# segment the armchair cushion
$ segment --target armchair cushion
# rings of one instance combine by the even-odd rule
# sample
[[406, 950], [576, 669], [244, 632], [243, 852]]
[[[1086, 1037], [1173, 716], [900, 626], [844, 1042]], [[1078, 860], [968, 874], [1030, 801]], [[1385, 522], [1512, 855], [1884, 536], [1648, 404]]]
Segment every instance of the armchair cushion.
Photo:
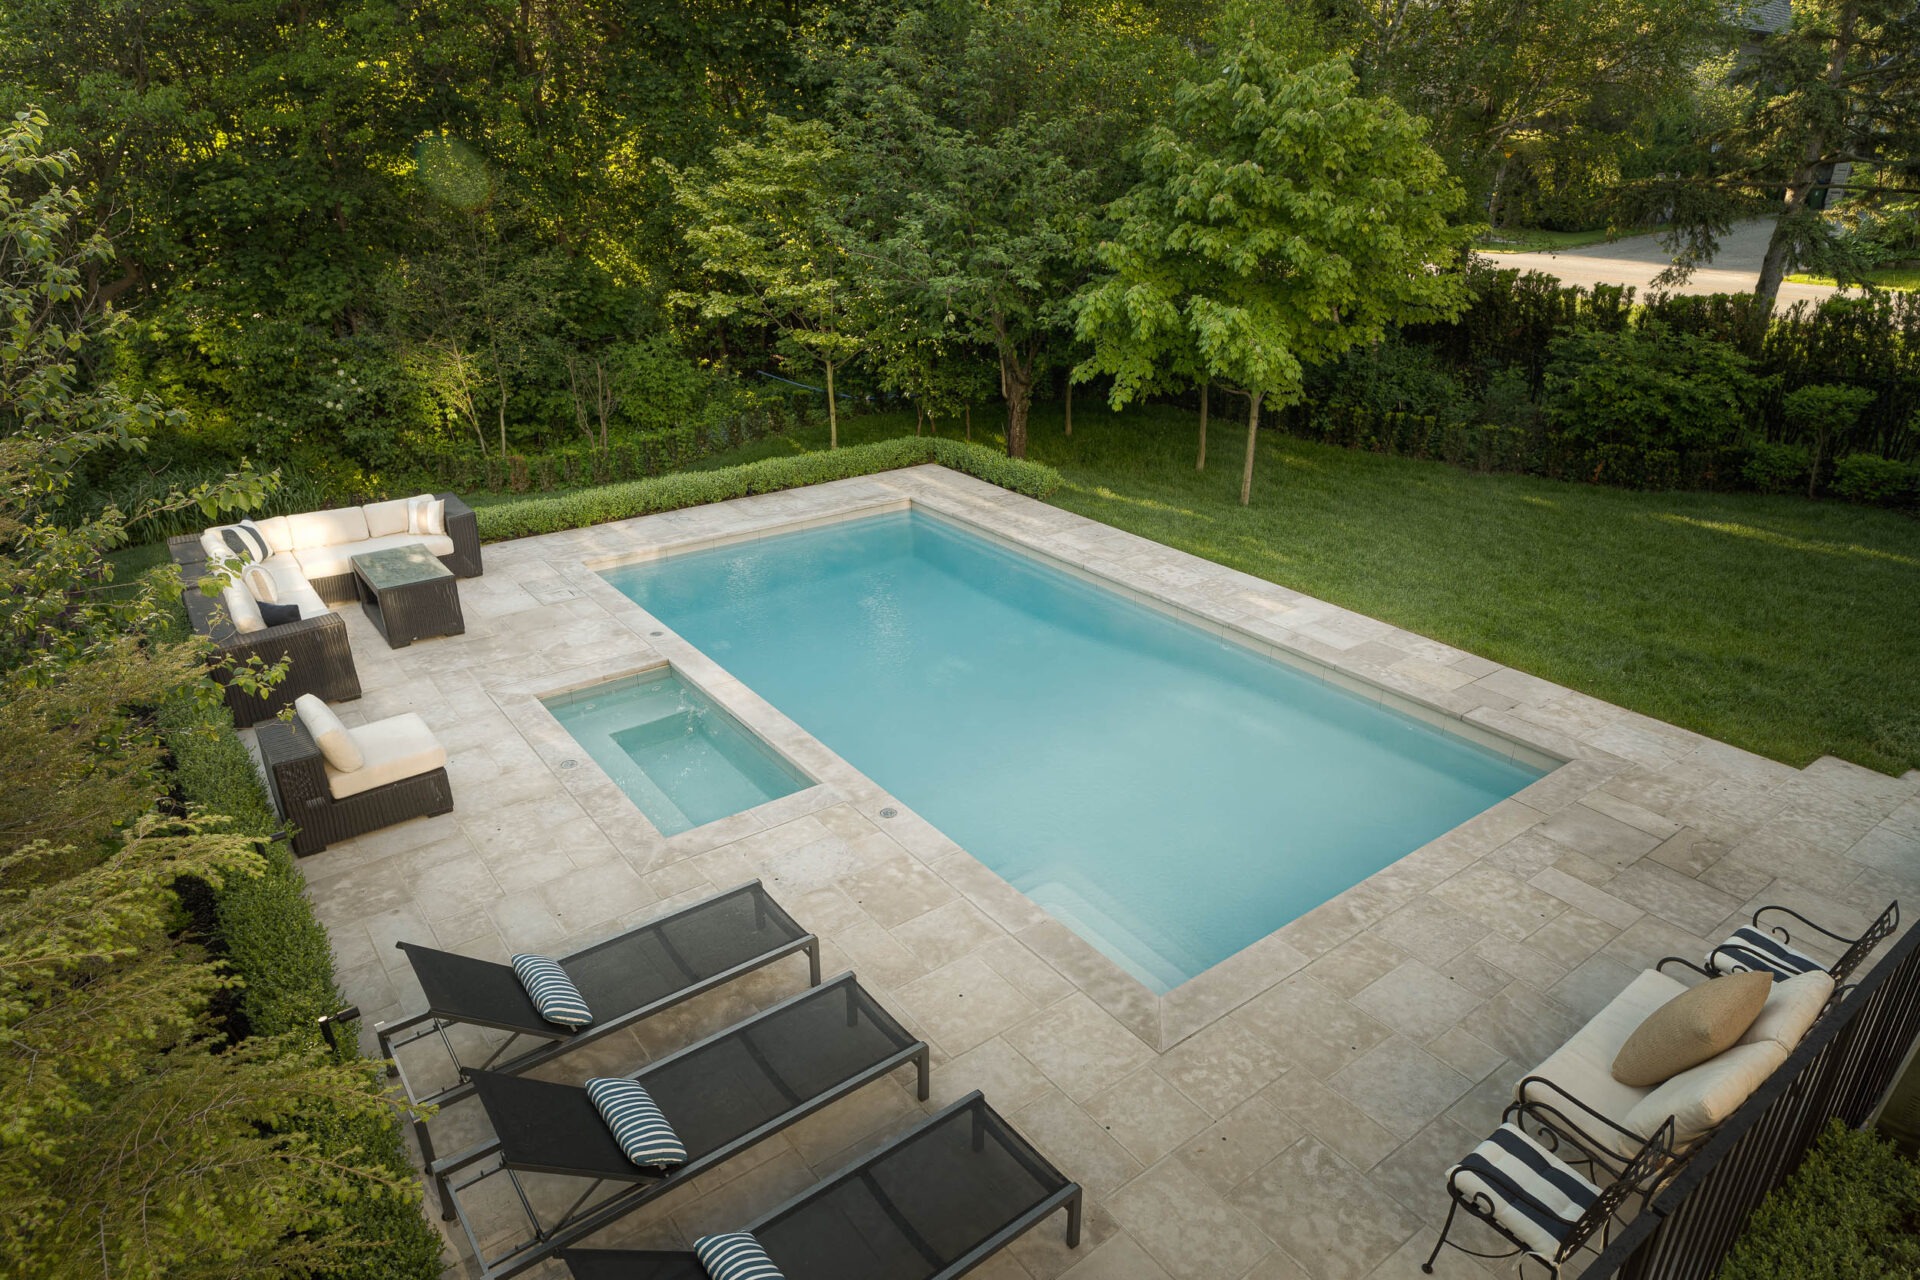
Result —
[[[1621, 1084], [1612, 1076], [1611, 1065], [1621, 1046], [1651, 1013], [1688, 988], [1683, 984], [1652, 969], [1646, 970], [1547, 1059], [1529, 1073], [1552, 1081], [1557, 1087], [1597, 1113], [1625, 1126], [1627, 1114], [1646, 1096], [1646, 1090]], [[1589, 1131], [1618, 1155], [1629, 1159], [1639, 1145], [1599, 1125]], [[1524, 1096], [1550, 1103], [1557, 1101], [1549, 1091]]]
[[329, 772], [351, 773], [360, 770], [365, 764], [364, 754], [351, 733], [337, 715], [319, 698], [310, 694], [304, 694], [295, 700], [295, 711], [321, 751]]
[[447, 752], [417, 713], [406, 713], [350, 730], [351, 735], [363, 758], [363, 766], [349, 772], [337, 770], [331, 763], [327, 767], [329, 792], [338, 800], [388, 784], [443, 768], [447, 762]]
[[445, 502], [429, 494], [416, 497], [408, 500], [409, 532], [432, 536], [439, 536], [445, 534]]
[[1508, 1122], [1468, 1154], [1449, 1174], [1450, 1184], [1468, 1198], [1484, 1195], [1496, 1221], [1540, 1256], [1553, 1260], [1581, 1217], [1601, 1196], [1600, 1188], [1529, 1137], [1516, 1123]]
[[1676, 1075], [1646, 1095], [1625, 1117], [1625, 1126], [1638, 1133], [1653, 1133], [1670, 1115], [1675, 1121], [1675, 1142], [1682, 1146], [1719, 1126], [1762, 1085], [1786, 1059], [1789, 1051], [1771, 1039], [1730, 1048], [1707, 1062]]
[[1826, 968], [1823, 963], [1793, 947], [1770, 932], [1754, 926], [1743, 926], [1707, 956], [1706, 967], [1713, 972], [1724, 974], [1743, 970], [1758, 971], [1783, 979]]
[[304, 548], [295, 552], [294, 556], [304, 575], [309, 579], [329, 578], [351, 573], [351, 560], [353, 556], [400, 546], [423, 546], [436, 557], [453, 553], [454, 543], [450, 537], [402, 533], [362, 539], [355, 542]]
[[278, 554], [293, 550], [292, 532], [286, 516], [274, 516], [257, 521], [257, 527], [266, 541], [271, 553]]

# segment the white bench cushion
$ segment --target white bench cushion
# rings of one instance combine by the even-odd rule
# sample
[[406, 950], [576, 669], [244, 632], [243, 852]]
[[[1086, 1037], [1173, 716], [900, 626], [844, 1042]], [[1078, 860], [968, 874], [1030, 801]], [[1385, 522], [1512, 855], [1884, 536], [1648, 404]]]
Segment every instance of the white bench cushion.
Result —
[[355, 555], [396, 547], [417, 545], [424, 546], [432, 555], [441, 556], [451, 554], [455, 548], [451, 537], [401, 533], [336, 545], [302, 548], [294, 553], [302, 570], [309, 579], [341, 576], [351, 572], [351, 558]]
[[[1647, 969], [1567, 1042], [1529, 1074], [1545, 1077], [1581, 1103], [1620, 1124], [1650, 1091], [1621, 1084], [1613, 1077], [1611, 1067], [1622, 1045], [1649, 1015], [1686, 990], [1685, 985], [1656, 971]], [[1586, 1125], [1576, 1110], [1568, 1117], [1620, 1155], [1630, 1157], [1641, 1145], [1597, 1126]], [[1550, 1090], [1527, 1093], [1526, 1099], [1552, 1104], [1561, 1102]]]
[[368, 504], [363, 507], [369, 537], [380, 537], [409, 532], [408, 513], [410, 499], [402, 499]]
[[1835, 988], [1832, 976], [1824, 970], [1816, 970], [1776, 982], [1760, 1014], [1737, 1043], [1743, 1045], [1773, 1040], [1789, 1053], [1799, 1044], [1818, 1017]]
[[1707, 1062], [1676, 1075], [1653, 1090], [1625, 1115], [1625, 1125], [1638, 1133], [1651, 1133], [1671, 1115], [1675, 1120], [1675, 1143], [1683, 1146], [1722, 1124], [1786, 1059], [1789, 1051], [1771, 1039], [1731, 1048]]
[[384, 785], [420, 775], [445, 766], [448, 757], [444, 748], [417, 713], [403, 714], [349, 730], [363, 757], [363, 766], [351, 772], [340, 772], [326, 765], [329, 790], [334, 798], [341, 799]]
[[287, 517], [292, 534], [293, 548], [296, 552], [308, 549], [362, 541], [369, 536], [365, 515], [360, 507], [352, 507], [297, 514]]

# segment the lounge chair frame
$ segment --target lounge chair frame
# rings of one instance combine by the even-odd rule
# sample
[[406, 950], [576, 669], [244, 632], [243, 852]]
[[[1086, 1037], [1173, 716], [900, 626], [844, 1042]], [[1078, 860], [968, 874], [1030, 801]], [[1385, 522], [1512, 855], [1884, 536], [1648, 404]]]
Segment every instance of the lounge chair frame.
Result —
[[[601, 1200], [591, 1199], [610, 1176], [551, 1166], [509, 1163], [497, 1137], [442, 1159], [434, 1159], [430, 1147], [422, 1152], [441, 1203], [443, 1220], [458, 1221], [479, 1265], [482, 1280], [505, 1280], [548, 1258], [731, 1157], [909, 1063], [916, 1067], [918, 1096], [924, 1102], [930, 1095], [930, 1050], [925, 1041], [913, 1038], [867, 995], [868, 1000], [906, 1043], [903, 1047], [743, 1135], [666, 1173], [633, 1166], [622, 1187]], [[484, 1254], [480, 1237], [459, 1193], [502, 1174], [511, 1182], [533, 1236], [491, 1259]], [[856, 977], [849, 971], [778, 1003], [751, 1018], [650, 1063], [631, 1077], [642, 1082], [665, 1066], [723, 1040], [802, 1001], [820, 999], [835, 988], [859, 990]], [[557, 1219], [543, 1222], [517, 1175], [523, 1173], [586, 1177], [590, 1184]], [[458, 1182], [454, 1176], [492, 1159], [492, 1163]]]
[[[1084, 1209], [1084, 1189], [1064, 1175], [1000, 1117], [1000, 1124], [1020, 1139], [1020, 1146], [1007, 1149], [1022, 1163], [1048, 1180], [1064, 1184], [933, 1276], [930, 1280], [955, 1280], [973, 1270], [1063, 1206], [1067, 1210], [1066, 1245], [1071, 1249], [1080, 1246]], [[944, 1123], [957, 1112], [972, 1111], [975, 1122], [975, 1144], [982, 1142], [989, 1108], [980, 1091], [974, 1091], [885, 1145], [760, 1216], [742, 1230], [754, 1233], [797, 1211], [840, 1184], [864, 1176], [868, 1170], [924, 1131]], [[624, 1258], [641, 1264], [649, 1260], [678, 1261], [691, 1255], [671, 1252], [612, 1250], [572, 1250], [561, 1253], [562, 1260], [585, 1255]]]
[[[1483, 1192], [1466, 1190], [1457, 1182], [1461, 1171], [1457, 1169], [1447, 1178], [1451, 1205], [1440, 1236], [1421, 1270], [1430, 1275], [1441, 1249], [1448, 1246], [1478, 1259], [1499, 1260], [1516, 1256], [1540, 1262], [1556, 1280], [1563, 1266], [1597, 1234], [1604, 1249], [1620, 1209], [1632, 1197], [1644, 1197], [1643, 1187], [1672, 1162], [1673, 1119], [1669, 1117], [1610, 1181], [1562, 1239], [1553, 1257], [1545, 1256], [1498, 1222], [1493, 1204]], [[1514, 1247], [1504, 1253], [1482, 1253], [1450, 1240], [1450, 1229], [1461, 1208], [1477, 1218]], [[1537, 1103], [1516, 1101], [1503, 1112], [1503, 1123], [1514, 1123], [1525, 1131], [1528, 1118], [1542, 1134], [1554, 1135], [1554, 1127]], [[1588, 1163], [1608, 1167], [1595, 1152], [1588, 1151]], [[1484, 1180], [1490, 1176], [1486, 1171], [1475, 1173]], [[1543, 1142], [1548, 1150], [1559, 1151]]]
[[[785, 922], [796, 936], [710, 977], [625, 1012], [599, 1019], [584, 1028], [570, 1029], [556, 1024], [493, 1019], [432, 1007], [411, 1017], [375, 1025], [379, 1055], [389, 1061], [388, 1074], [399, 1079], [409, 1101], [418, 1107], [442, 1107], [472, 1095], [471, 1071], [490, 1070], [518, 1075], [602, 1036], [616, 1032], [793, 954], [804, 951], [808, 959], [810, 988], [821, 984], [821, 957], [818, 936], [805, 930], [772, 897], [757, 878], [644, 923], [560, 959], [562, 965], [617, 944], [642, 931], [659, 928], [744, 893], [755, 898], [756, 916], [769, 916]], [[427, 1038], [438, 1038], [460, 1076], [457, 1084], [428, 1094], [419, 1094], [395, 1051]], [[511, 1033], [509, 1038], [480, 1065], [463, 1064], [446, 1028], [464, 1024]], [[502, 1056], [523, 1037], [545, 1042], [511, 1057]], [[424, 1121], [414, 1122], [428, 1160], [433, 1159]], [[410, 957], [432, 950], [400, 941], [395, 945]]]
[[[1845, 947], [1841, 955], [1826, 971], [1834, 980], [1834, 991], [1825, 1008], [1830, 1010], [1848, 986], [1848, 980], [1878, 945], [1898, 929], [1900, 916], [1898, 899], [1889, 904], [1860, 936], [1852, 937], [1836, 933], [1781, 905], [1767, 905], [1756, 910], [1751, 918], [1753, 928], [1767, 930], [1787, 945], [1792, 946], [1792, 936], [1785, 924], [1764, 924], [1762, 918], [1772, 914], [1787, 917], [1799, 925]], [[1742, 969], [1715, 970], [1678, 956], [1668, 956], [1659, 961], [1655, 968], [1664, 973], [1667, 965], [1674, 964], [1710, 980]], [[1740, 948], [1722, 943], [1709, 954], [1733, 953], [1737, 957]], [[1763, 964], [1748, 967], [1766, 969]]]

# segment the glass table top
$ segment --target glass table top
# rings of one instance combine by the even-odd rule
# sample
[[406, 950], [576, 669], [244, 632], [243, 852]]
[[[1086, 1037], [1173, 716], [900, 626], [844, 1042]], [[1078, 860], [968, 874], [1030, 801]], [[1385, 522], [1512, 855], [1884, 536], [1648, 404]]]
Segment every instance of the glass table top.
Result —
[[375, 590], [383, 590], [453, 576], [434, 554], [420, 544], [385, 549], [351, 556], [351, 563], [358, 574]]

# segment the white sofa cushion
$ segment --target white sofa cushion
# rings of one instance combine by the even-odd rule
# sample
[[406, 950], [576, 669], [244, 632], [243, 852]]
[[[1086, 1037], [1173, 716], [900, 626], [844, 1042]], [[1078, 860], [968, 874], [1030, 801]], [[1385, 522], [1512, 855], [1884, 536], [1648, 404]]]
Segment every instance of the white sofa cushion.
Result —
[[1824, 970], [1815, 970], [1775, 983], [1759, 1016], [1738, 1041], [1742, 1045], [1772, 1040], [1790, 1054], [1814, 1023], [1834, 990], [1832, 975]]
[[369, 537], [365, 515], [360, 507], [350, 507], [287, 516], [293, 539], [293, 548], [296, 552], [308, 549], [362, 541]]
[[299, 561], [294, 553], [283, 553], [273, 557], [259, 566], [272, 576], [275, 589], [275, 602], [295, 605], [301, 610], [301, 619], [308, 619], [330, 611], [329, 606], [322, 600], [301, 569]]
[[445, 531], [444, 500], [436, 498], [430, 494], [423, 494], [408, 500], [409, 532], [433, 536], [443, 535]]
[[369, 537], [380, 537], [410, 532], [409, 515], [410, 499], [403, 498], [384, 502], [368, 504], [363, 508]]
[[229, 619], [237, 631], [244, 634], [256, 633], [266, 629], [266, 624], [255, 599], [245, 586], [236, 581], [223, 589], [220, 598]]
[[[1612, 1076], [1612, 1065], [1622, 1046], [1648, 1016], [1687, 989], [1685, 985], [1656, 971], [1647, 969], [1572, 1037], [1528, 1075], [1544, 1077], [1586, 1106], [1632, 1130], [1625, 1119], [1650, 1091], [1621, 1084]], [[1620, 1156], [1631, 1157], [1641, 1145], [1598, 1125], [1585, 1125], [1576, 1109], [1568, 1116]], [[1566, 1107], [1554, 1091], [1528, 1088], [1523, 1099]]]
[[1786, 1059], [1789, 1051], [1770, 1039], [1729, 1049], [1705, 1063], [1678, 1074], [1647, 1094], [1626, 1116], [1625, 1125], [1637, 1133], [1651, 1134], [1669, 1115], [1675, 1119], [1675, 1144], [1684, 1145], [1721, 1125]]
[[347, 774], [360, 770], [365, 763], [361, 748], [336, 713], [314, 694], [303, 694], [296, 698], [294, 705], [296, 713], [320, 749], [330, 776], [336, 771]]
[[351, 558], [355, 555], [401, 546], [425, 546], [430, 553], [439, 556], [452, 554], [454, 548], [452, 538], [403, 533], [383, 537], [363, 539], [357, 542], [301, 549], [293, 553], [307, 578], [312, 579], [340, 576], [351, 572]]
[[406, 713], [350, 731], [364, 759], [363, 767], [350, 772], [337, 771], [329, 764], [326, 769], [330, 791], [334, 798], [341, 799], [384, 785], [420, 775], [445, 766], [448, 754], [418, 714]]
[[286, 516], [276, 516], [262, 519], [256, 522], [257, 527], [266, 540], [271, 552], [276, 554], [293, 550], [292, 532]]
[[247, 566], [241, 576], [241, 581], [256, 601], [271, 603], [279, 603], [277, 584], [272, 573], [263, 562]]

